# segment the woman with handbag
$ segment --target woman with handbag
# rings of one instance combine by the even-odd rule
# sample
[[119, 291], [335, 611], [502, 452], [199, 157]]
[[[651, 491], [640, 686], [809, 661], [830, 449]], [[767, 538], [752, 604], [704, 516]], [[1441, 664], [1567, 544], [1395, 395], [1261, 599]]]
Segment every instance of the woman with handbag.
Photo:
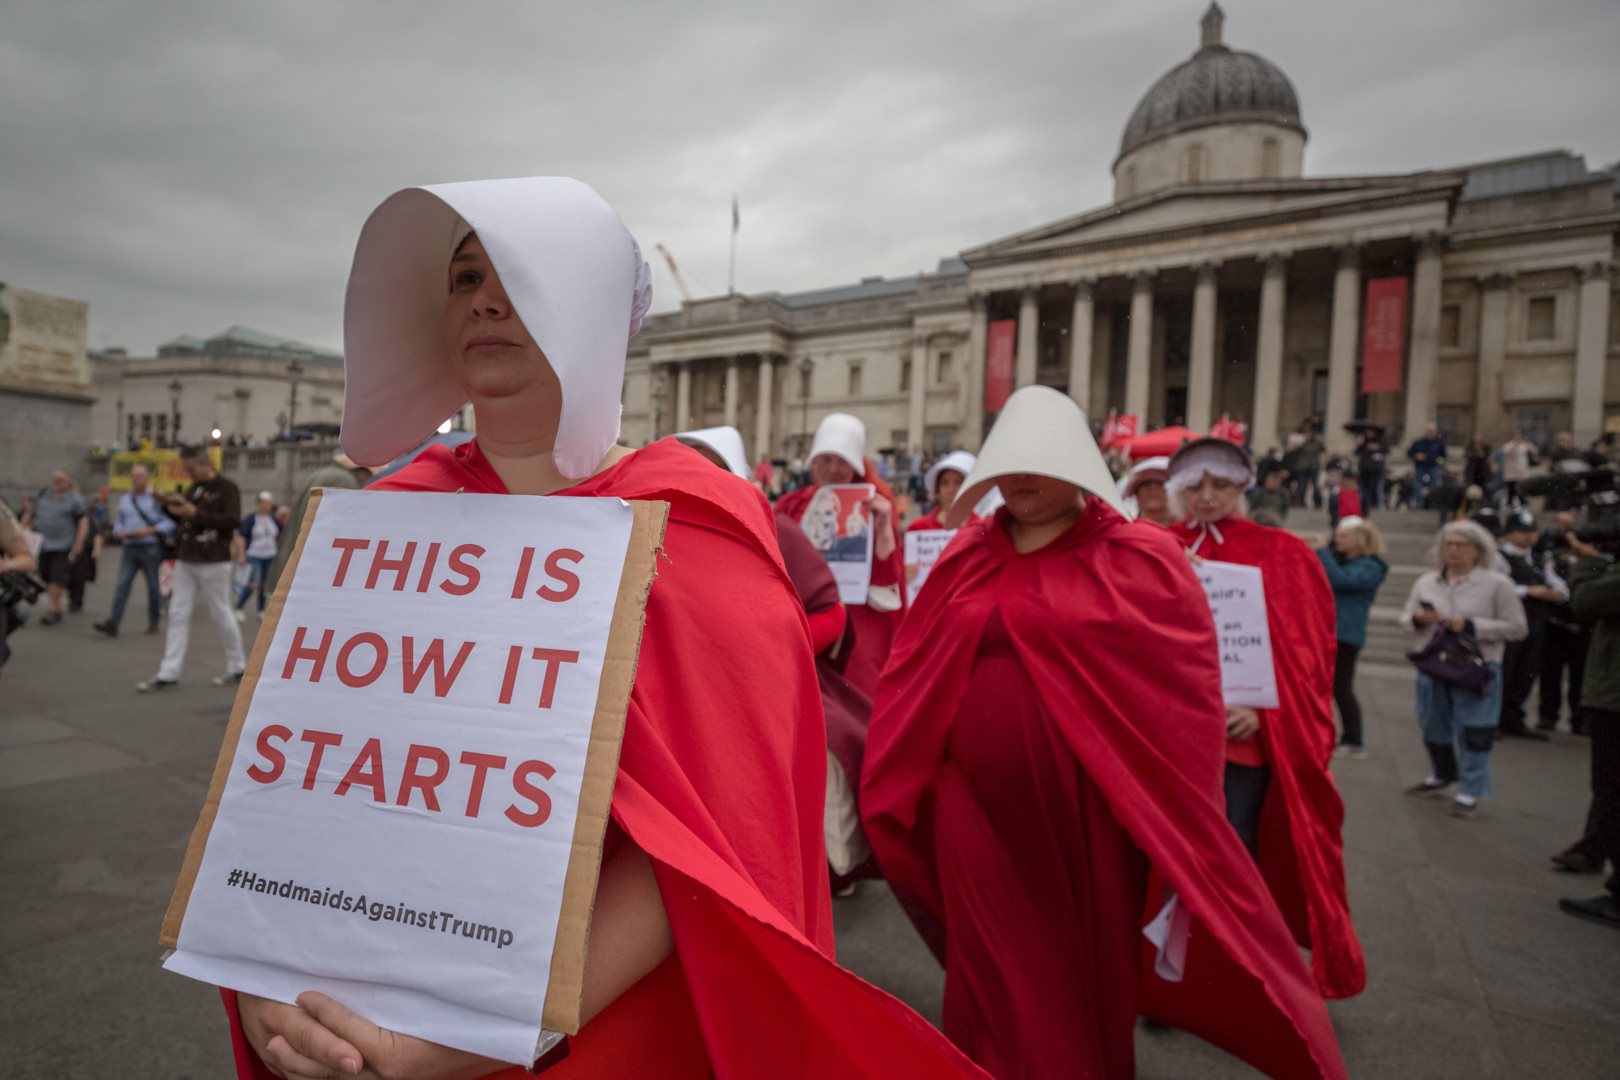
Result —
[[1489, 568], [1495, 554], [1495, 542], [1485, 529], [1472, 521], [1454, 521], [1440, 529], [1436, 551], [1438, 568], [1417, 578], [1399, 618], [1417, 637], [1417, 649], [1408, 655], [1417, 667], [1417, 712], [1432, 770], [1423, 781], [1407, 790], [1409, 795], [1438, 795], [1456, 783], [1452, 815], [1471, 819], [1477, 811], [1478, 800], [1491, 794], [1489, 756], [1501, 704], [1501, 663], [1506, 643], [1524, 639], [1528, 632], [1526, 614], [1509, 576]]

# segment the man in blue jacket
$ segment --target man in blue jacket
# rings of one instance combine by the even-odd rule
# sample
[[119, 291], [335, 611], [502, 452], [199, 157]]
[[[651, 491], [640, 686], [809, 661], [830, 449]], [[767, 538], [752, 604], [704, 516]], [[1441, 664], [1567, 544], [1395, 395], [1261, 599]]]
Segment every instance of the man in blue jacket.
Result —
[[1426, 426], [1423, 436], [1415, 440], [1408, 449], [1408, 457], [1414, 466], [1415, 494], [1418, 508], [1425, 508], [1428, 491], [1435, 483], [1439, 468], [1445, 460], [1447, 452], [1445, 441], [1436, 424], [1431, 422]]

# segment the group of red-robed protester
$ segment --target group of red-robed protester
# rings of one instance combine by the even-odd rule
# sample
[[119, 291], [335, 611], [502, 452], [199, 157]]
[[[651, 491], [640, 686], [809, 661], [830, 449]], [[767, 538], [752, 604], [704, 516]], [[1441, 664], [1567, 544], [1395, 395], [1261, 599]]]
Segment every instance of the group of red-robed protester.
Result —
[[[543, 1070], [556, 1078], [728, 1076], [1132, 1076], [1137, 1016], [1189, 1030], [1279, 1078], [1346, 1075], [1323, 998], [1356, 994], [1365, 976], [1345, 903], [1337, 794], [1327, 773], [1333, 617], [1320, 566], [1242, 521], [1243, 449], [1193, 442], [1168, 462], [1165, 486], [1184, 500], [1187, 522], [1170, 528], [1128, 516], [1079, 407], [1053, 390], [1027, 386], [1009, 399], [979, 454], [948, 457], [928, 479], [937, 503], [930, 524], [957, 530], [909, 607], [898, 507], [868, 458], [860, 421], [837, 413], [822, 423], [810, 454], [813, 484], [770, 505], [750, 483], [736, 432], [709, 428], [633, 450], [617, 445], [625, 351], [650, 303], [649, 271], [632, 236], [597, 193], [573, 179], [531, 178], [410, 188], [386, 199], [362, 228], [346, 297], [344, 448], [357, 463], [381, 465], [409, 451], [470, 400], [478, 435], [458, 447], [432, 446], [373, 489], [661, 500], [671, 508], [627, 716], [585, 966], [581, 1030]], [[519, 1077], [527, 1071], [385, 1030], [318, 992], [288, 1004], [224, 990], [239, 1076]], [[944, 1032], [835, 962], [829, 858], [838, 877], [882, 874], [945, 967]], [[1211, 609], [1194, 572], [1193, 557], [1259, 564], [1266, 576], [1280, 706], [1260, 711], [1225, 706]], [[873, 556], [866, 602], [841, 601], [829, 567], [798, 526], [818, 487], [870, 483], [861, 509]]]

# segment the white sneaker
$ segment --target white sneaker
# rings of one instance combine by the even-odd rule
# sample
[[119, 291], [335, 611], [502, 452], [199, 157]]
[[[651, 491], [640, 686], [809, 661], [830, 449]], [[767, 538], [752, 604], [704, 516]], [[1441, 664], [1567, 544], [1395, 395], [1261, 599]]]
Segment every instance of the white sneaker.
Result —
[[216, 677], [211, 680], [211, 685], [217, 687], [222, 687], [239, 683], [243, 679], [244, 672], [239, 671], [234, 673], [229, 673]]
[[240, 607], [234, 610], [233, 614], [235, 621], [239, 624], [245, 624], [246, 618], [246, 611]]
[[1346, 758], [1356, 760], [1364, 759], [1367, 755], [1364, 746], [1348, 744], [1339, 744], [1333, 751], [1334, 757]]

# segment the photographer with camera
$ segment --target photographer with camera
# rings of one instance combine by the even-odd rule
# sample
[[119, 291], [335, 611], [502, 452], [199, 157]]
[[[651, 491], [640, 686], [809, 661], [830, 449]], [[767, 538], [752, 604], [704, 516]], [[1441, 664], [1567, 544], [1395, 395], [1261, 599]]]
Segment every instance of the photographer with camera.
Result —
[[1620, 929], [1620, 816], [1620, 566], [1604, 555], [1594, 541], [1613, 544], [1617, 524], [1611, 520], [1576, 528], [1564, 535], [1564, 542], [1577, 557], [1570, 581], [1570, 609], [1577, 618], [1593, 627], [1581, 693], [1581, 708], [1591, 736], [1591, 784], [1598, 845], [1612, 866], [1604, 894], [1586, 900], [1564, 898], [1559, 901], [1560, 910]]
[[37, 562], [29, 550], [22, 526], [5, 503], [0, 500], [0, 597], [6, 598], [0, 605], [0, 667], [9, 657], [9, 647], [6, 641], [10, 633], [22, 622], [14, 610], [14, 602], [9, 598], [15, 593], [19, 599], [27, 600], [38, 595], [37, 589], [29, 586], [39, 584], [36, 576], [30, 583], [29, 578], [37, 572]]

